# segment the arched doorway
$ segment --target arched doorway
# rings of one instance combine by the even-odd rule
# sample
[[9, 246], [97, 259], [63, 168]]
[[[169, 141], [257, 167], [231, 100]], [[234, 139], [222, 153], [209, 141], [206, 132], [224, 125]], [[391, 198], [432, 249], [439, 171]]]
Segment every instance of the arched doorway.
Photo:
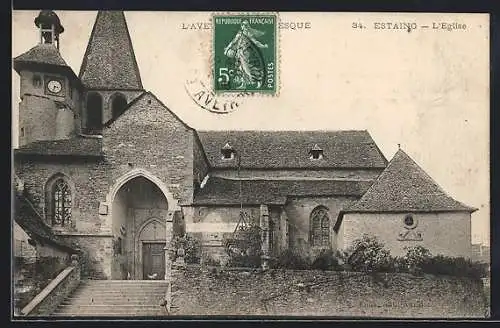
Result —
[[112, 118], [115, 119], [117, 118], [123, 113], [127, 106], [127, 101], [126, 97], [122, 94], [121, 93], [117, 93], [112, 96], [111, 100]]
[[139, 175], [131, 178], [122, 184], [115, 193], [112, 204], [112, 231], [114, 238], [112, 269], [112, 279], [164, 279], [165, 265], [164, 248], [166, 244], [166, 231], [165, 223], [168, 215], [169, 203], [166, 196], [162, 191], [159, 186], [144, 176]]
[[101, 95], [95, 92], [90, 92], [87, 96], [86, 108], [87, 118], [87, 124], [86, 126], [89, 133], [99, 132], [102, 127], [102, 120], [103, 100]]

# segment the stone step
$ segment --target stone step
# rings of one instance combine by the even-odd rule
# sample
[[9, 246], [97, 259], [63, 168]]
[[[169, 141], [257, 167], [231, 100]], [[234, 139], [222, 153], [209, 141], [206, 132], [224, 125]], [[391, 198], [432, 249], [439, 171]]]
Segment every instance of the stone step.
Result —
[[85, 279], [81, 280], [81, 283], [102, 284], [113, 284], [117, 283], [124, 284], [151, 284], [166, 283], [166, 281], [164, 280], [96, 280]]
[[55, 316], [73, 317], [88, 316], [93, 316], [106, 317], [110, 316], [125, 317], [147, 317], [164, 316], [168, 316], [166, 310], [159, 310], [141, 311], [137, 311], [119, 312], [114, 311], [111, 309], [108, 311], [104, 311], [98, 312], [94, 311], [84, 312], [78, 310], [65, 312], [57, 312], [52, 315]]
[[166, 316], [166, 309], [160, 305], [166, 294], [168, 283], [163, 280], [82, 280], [77, 289], [67, 298], [62, 302], [53, 315], [58, 316], [99, 316], [101, 317], [114, 316], [126, 317], [131, 316]]
[[85, 298], [68, 298], [61, 302], [61, 305], [67, 305], [80, 304], [85, 305], [85, 304], [89, 305], [98, 304], [112, 304], [110, 305], [117, 304], [115, 305], [124, 304], [126, 305], [129, 304], [158, 305], [164, 300], [165, 296], [158, 296], [160, 297], [144, 298]]
[[90, 308], [88, 309], [74, 308], [62, 310], [59, 310], [54, 313], [56, 315], [74, 315], [78, 316], [85, 315], [104, 315], [111, 314], [123, 316], [138, 316], [161, 315], [166, 315], [167, 312], [164, 308], [160, 307], [136, 309], [126, 309], [114, 308], [108, 306], [103, 308]]
[[154, 310], [156, 311], [164, 308], [157, 304], [153, 305], [133, 304], [117, 304], [113, 305], [95, 304], [90, 305], [61, 305], [56, 312], [74, 311], [74, 310], [83, 312], [94, 311], [103, 312], [101, 311], [115, 312], [126, 313], [129, 311], [133, 312]]
[[156, 283], [152, 284], [131, 284], [123, 283], [119, 282], [121, 283], [117, 283], [111, 284], [113, 283], [106, 284], [100, 283], [96, 284], [92, 283], [81, 283], [82, 286], [88, 286], [103, 287], [122, 286], [127, 286], [132, 288], [134, 287], [138, 287], [153, 288], [159, 286], [163, 286], [167, 285], [167, 282]]
[[153, 298], [157, 298], [166, 296], [166, 291], [159, 293], [92, 293], [88, 292], [77, 294], [75, 293], [69, 296], [72, 299], [92, 299], [90, 298], [97, 299], [119, 299], [123, 298], [136, 299]]
[[100, 286], [92, 285], [81, 285], [82, 288], [92, 289], [107, 290], [113, 289], [122, 288], [125, 290], [137, 290], [141, 289], [146, 290], [152, 290], [160, 288], [164, 288], [169, 285], [165, 284], [162, 284], [146, 286], [136, 285], [138, 286], [132, 286], [123, 284], [123, 285], [116, 284], [114, 285], [104, 285]]
[[168, 316], [165, 310], [157, 312], [137, 313], [126, 313], [128, 314], [110, 312], [94, 313], [93, 312], [85, 313], [70, 312], [66, 313], [55, 313], [51, 316], [58, 317], [66, 317], [70, 318], [85, 317], [100, 317], [104, 318], [109, 317], [118, 317], [122, 318], [133, 317], [142, 317], [150, 319], [153, 318], [159, 318]]
[[138, 286], [127, 286], [123, 285], [107, 286], [88, 286], [80, 285], [82, 286], [78, 286], [80, 291], [81, 290], [110, 291], [115, 291], [113, 290], [120, 291], [125, 290], [142, 291], [140, 290], [149, 291], [161, 290], [168, 287], [168, 285], [146, 286], [148, 287]]
[[86, 298], [69, 298], [64, 300], [60, 305], [87, 305], [100, 304], [107, 305], [132, 304], [157, 305], [162, 302], [164, 297], [159, 297], [155, 298], [124, 298], [120, 299], [110, 298], [106, 299]]
[[92, 287], [101, 288], [101, 287], [106, 288], [110, 288], [118, 286], [120, 286], [128, 288], [140, 288], [138, 287], [147, 288], [155, 288], [159, 286], [165, 286], [169, 283], [165, 282], [160, 282], [162, 283], [146, 284], [140, 284], [134, 283], [130, 284], [126, 283], [110, 283], [106, 284], [102, 283], [81, 283], [82, 286], [88, 287]]
[[105, 294], [109, 293], [120, 294], [118, 293], [127, 294], [161, 294], [161, 293], [166, 291], [168, 287], [164, 287], [155, 289], [149, 289], [151, 290], [145, 289], [102, 289], [84, 288], [85, 287], [75, 290], [75, 293], [81, 293], [85, 292], [88, 293]]

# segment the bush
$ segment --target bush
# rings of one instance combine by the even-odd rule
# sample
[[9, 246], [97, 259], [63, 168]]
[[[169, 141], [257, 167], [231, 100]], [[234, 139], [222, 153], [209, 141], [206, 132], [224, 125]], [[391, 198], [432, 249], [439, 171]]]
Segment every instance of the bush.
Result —
[[406, 257], [401, 257], [395, 256], [397, 257], [392, 257], [390, 271], [388, 272], [395, 272], [399, 273], [404, 272], [409, 272], [409, 269]]
[[421, 267], [423, 272], [425, 273], [437, 275], [444, 275], [466, 277], [473, 279], [480, 279], [487, 276], [487, 265], [469, 260], [462, 257], [450, 257], [441, 255], [437, 255], [426, 260]]
[[429, 250], [421, 246], [416, 246], [414, 247], [407, 248], [407, 252], [404, 258], [405, 263], [408, 270], [415, 272], [420, 272], [424, 269], [422, 267], [432, 256]]
[[171, 242], [171, 246], [174, 252], [173, 256], [173, 260], [175, 260], [177, 250], [182, 247], [185, 252], [184, 258], [186, 263], [190, 264], [199, 263], [201, 256], [201, 242], [197, 239], [191, 235], [187, 234], [183, 236], [177, 236], [173, 238]]
[[310, 268], [313, 269], [321, 270], [342, 271], [342, 259], [339, 264], [339, 256], [331, 250], [322, 250], [320, 254], [312, 261]]
[[347, 262], [352, 268], [354, 271], [369, 272], [385, 272], [390, 271], [392, 259], [390, 255], [390, 251], [384, 248], [384, 244], [378, 241], [375, 237], [371, 237], [365, 234], [362, 238], [354, 241], [354, 245], [347, 251], [349, 255]]
[[279, 269], [288, 269], [301, 270], [305, 270], [309, 268], [309, 264], [307, 260], [303, 257], [295, 253], [291, 250], [287, 249], [280, 254], [275, 260], [272, 267]]

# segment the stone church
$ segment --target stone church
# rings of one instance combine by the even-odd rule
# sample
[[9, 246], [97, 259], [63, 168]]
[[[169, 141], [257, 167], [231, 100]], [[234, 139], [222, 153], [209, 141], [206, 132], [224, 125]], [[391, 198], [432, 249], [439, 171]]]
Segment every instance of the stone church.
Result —
[[434, 254], [469, 257], [471, 252], [471, 213], [476, 210], [452, 198], [401, 149], [388, 162], [367, 131], [202, 131], [193, 129], [143, 86], [124, 14], [119, 11], [98, 11], [78, 76], [66, 63], [58, 49], [64, 29], [55, 12], [43, 10], [34, 20], [40, 34], [40, 43], [13, 59], [14, 70], [20, 75], [19, 148], [14, 150], [14, 174], [23, 192], [16, 197], [15, 221], [25, 229], [34, 229], [82, 251], [86, 254], [85, 271], [88, 277], [102, 279], [147, 279], [153, 276], [163, 280], [168, 246], [173, 236], [188, 233], [201, 241], [203, 259], [211, 257], [223, 261], [225, 252], [222, 240], [234, 232], [243, 213], [249, 222], [260, 225], [266, 255], [272, 257], [287, 249], [307, 255], [323, 249], [345, 249], [364, 234], [376, 235], [396, 255], [403, 255], [407, 246], [424, 245]]

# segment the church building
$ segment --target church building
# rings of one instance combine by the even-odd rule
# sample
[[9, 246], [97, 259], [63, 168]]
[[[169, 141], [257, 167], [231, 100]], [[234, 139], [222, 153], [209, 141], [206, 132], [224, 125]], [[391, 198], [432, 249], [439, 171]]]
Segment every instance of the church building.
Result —
[[[23, 195], [15, 198], [25, 206], [16, 206], [15, 220], [30, 220], [60, 242], [80, 249], [85, 255], [83, 274], [95, 279], [163, 279], [169, 242], [174, 236], [188, 234], [198, 239], [202, 246], [202, 260], [210, 258], [224, 261], [225, 251], [223, 240], [232, 234], [243, 216], [262, 230], [265, 254], [273, 257], [288, 249], [301, 254], [310, 254], [325, 249], [345, 249], [364, 234], [375, 235], [396, 255], [403, 255], [407, 246], [423, 245], [434, 254], [471, 257], [471, 213], [477, 210], [453, 199], [400, 148], [389, 162], [366, 130], [324, 131], [199, 131], [189, 126], [159, 99], [143, 87], [124, 13], [120, 11], [98, 11], [78, 76], [58, 52], [64, 29], [56, 13], [43, 10], [34, 20], [40, 34], [40, 43], [14, 59], [14, 68], [20, 77], [19, 132], [19, 147], [14, 150], [14, 174], [22, 185]], [[30, 208], [30, 214], [21, 213], [23, 208]]]

